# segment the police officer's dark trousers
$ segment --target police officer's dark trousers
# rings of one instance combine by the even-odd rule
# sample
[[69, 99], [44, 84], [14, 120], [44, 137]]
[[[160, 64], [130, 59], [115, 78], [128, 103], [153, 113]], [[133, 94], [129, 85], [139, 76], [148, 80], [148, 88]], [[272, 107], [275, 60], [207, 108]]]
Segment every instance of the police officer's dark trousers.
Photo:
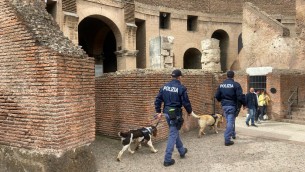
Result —
[[223, 106], [222, 109], [223, 107], [224, 114], [226, 118], [226, 129], [224, 134], [225, 142], [225, 143], [229, 143], [231, 141], [231, 137], [234, 136], [235, 136], [234, 129], [235, 119], [235, 115], [236, 107], [234, 106]]
[[176, 145], [176, 147], [180, 155], [184, 153], [185, 149], [181, 140], [180, 137], [179, 131], [177, 127], [177, 119], [175, 120], [170, 120], [169, 115], [167, 114], [165, 114], [166, 119], [169, 126], [169, 135], [167, 143], [167, 145], [165, 153], [165, 157], [164, 161], [167, 162], [171, 162], [172, 157], [172, 153], [174, 149], [175, 143]]

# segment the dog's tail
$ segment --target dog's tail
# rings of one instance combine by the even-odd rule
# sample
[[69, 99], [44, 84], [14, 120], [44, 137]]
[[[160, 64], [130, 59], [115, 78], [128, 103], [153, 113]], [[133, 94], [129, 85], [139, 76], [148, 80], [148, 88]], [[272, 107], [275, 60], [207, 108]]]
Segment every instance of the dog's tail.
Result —
[[201, 118], [193, 112], [192, 111], [191, 115], [196, 118]]

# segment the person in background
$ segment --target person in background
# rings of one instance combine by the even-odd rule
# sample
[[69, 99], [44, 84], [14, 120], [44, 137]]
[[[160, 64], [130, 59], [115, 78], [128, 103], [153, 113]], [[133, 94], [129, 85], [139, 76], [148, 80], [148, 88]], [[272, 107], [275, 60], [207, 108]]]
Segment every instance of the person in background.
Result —
[[[261, 124], [259, 120], [258, 121], [259, 114], [260, 116], [260, 111], [258, 107], [255, 114], [255, 123], [260, 124]], [[260, 92], [261, 91], [257, 89], [257, 91], [256, 89], [254, 93], [256, 94], [257, 99], [257, 103], [258, 105], [258, 100]]]
[[255, 117], [256, 111], [258, 107], [258, 103], [256, 94], [254, 92], [254, 88], [250, 88], [249, 93], [246, 94], [246, 99], [245, 97], [246, 102], [246, 106], [248, 110], [248, 114], [249, 114], [246, 119], [246, 125], [249, 126], [249, 122], [251, 118], [251, 126], [257, 127], [257, 125], [255, 125]]
[[268, 94], [267, 94], [265, 90], [262, 90], [261, 94], [259, 96], [259, 100], [258, 98], [259, 103], [258, 104], [260, 112], [259, 119], [260, 120], [264, 120], [263, 117], [266, 113], [268, 102], [269, 104], [270, 98]]
[[231, 136], [232, 138], [234, 133], [235, 115], [236, 115], [238, 102], [242, 103], [243, 101], [243, 92], [241, 87], [239, 83], [234, 81], [234, 72], [232, 71], [228, 71], [227, 74], [227, 78], [223, 83], [219, 85], [217, 91], [215, 95], [215, 98], [221, 103], [225, 118], [226, 118], [226, 129], [224, 135], [225, 142], [225, 146], [229, 146], [235, 144], [233, 143], [235, 142], [231, 141]]
[[161, 107], [162, 101], [164, 104], [163, 113], [169, 126], [169, 133], [165, 155], [164, 162], [164, 166], [169, 166], [173, 165], [176, 161], [172, 158], [172, 154], [175, 144], [181, 158], [184, 158], [188, 150], [188, 149], [184, 147], [182, 142], [180, 138], [179, 131], [183, 124], [182, 110], [181, 107], [183, 106], [186, 110], [189, 116], [192, 112], [192, 107], [188, 97], [187, 88], [183, 85], [181, 83], [182, 72], [177, 69], [172, 72], [171, 77], [172, 75], [172, 80], [160, 88], [160, 89], [155, 101], [155, 109], [157, 114], [157, 118], [160, 119], [162, 115], [161, 112]]

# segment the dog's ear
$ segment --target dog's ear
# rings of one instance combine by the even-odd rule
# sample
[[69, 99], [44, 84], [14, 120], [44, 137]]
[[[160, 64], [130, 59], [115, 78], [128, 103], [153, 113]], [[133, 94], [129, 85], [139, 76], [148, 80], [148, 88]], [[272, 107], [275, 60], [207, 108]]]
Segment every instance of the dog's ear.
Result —
[[155, 138], [157, 135], [157, 128], [155, 126], [151, 126], [152, 128], [152, 134]]

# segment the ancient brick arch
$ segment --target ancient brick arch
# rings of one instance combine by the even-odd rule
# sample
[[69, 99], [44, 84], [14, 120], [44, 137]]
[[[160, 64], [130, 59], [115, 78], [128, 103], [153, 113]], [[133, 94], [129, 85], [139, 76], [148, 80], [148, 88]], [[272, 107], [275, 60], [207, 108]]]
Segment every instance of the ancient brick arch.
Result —
[[221, 70], [225, 72], [226, 71], [228, 70], [227, 65], [228, 61], [227, 57], [228, 57], [229, 38], [229, 34], [224, 30], [221, 29], [214, 31], [211, 37], [212, 38], [218, 39], [220, 42], [219, 44], [221, 56], [220, 55]]
[[113, 17], [113, 13], [112, 15], [106, 14], [100, 14], [92, 10], [92, 12], [85, 10], [83, 10], [79, 17], [79, 24], [84, 20], [89, 17], [90, 18], [94, 18], [99, 20], [106, 24], [113, 32], [114, 33], [117, 44], [117, 49], [122, 49], [124, 43], [123, 38], [123, 34], [122, 34], [124, 29], [122, 27], [122, 21], [118, 20], [118, 19]]
[[201, 61], [201, 57], [202, 55], [201, 51], [195, 48], [189, 48], [189, 49], [185, 51], [183, 59], [184, 63], [184, 69], [202, 69]]
[[80, 22], [78, 27], [79, 39], [79, 43], [87, 53], [90, 57], [95, 57], [96, 64], [100, 66], [100, 73], [115, 72], [117, 69], [117, 58], [115, 54], [116, 51], [120, 50], [121, 44], [122, 40], [122, 36], [118, 28], [114, 22], [107, 18], [103, 16], [97, 15], [92, 15], [94, 16], [89, 16], [85, 18]]

